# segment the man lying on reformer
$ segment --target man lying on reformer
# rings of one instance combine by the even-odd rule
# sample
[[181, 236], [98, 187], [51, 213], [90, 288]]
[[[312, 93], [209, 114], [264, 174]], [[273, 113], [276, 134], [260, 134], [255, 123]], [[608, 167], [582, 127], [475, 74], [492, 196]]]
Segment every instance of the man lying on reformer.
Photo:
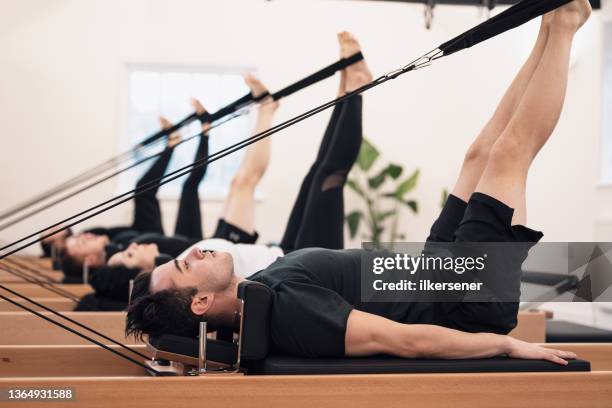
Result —
[[[549, 360], [560, 365], [575, 357], [574, 353], [540, 347], [505, 335], [517, 324], [518, 302], [481, 303], [471, 302], [452, 304], [450, 308], [434, 303], [363, 303], [360, 299], [360, 255], [365, 250], [336, 250], [310, 248], [291, 252], [247, 279], [265, 284], [274, 292], [270, 325], [273, 352], [311, 357], [365, 356], [383, 353], [397, 356], [457, 359], [466, 358], [481, 358], [503, 354], [516, 358]], [[526, 258], [529, 247], [541, 238], [542, 234], [526, 227], [526, 180], [531, 163], [553, 132], [562, 110], [568, 78], [569, 58], [574, 35], [587, 19], [591, 10], [587, 0], [576, 0], [543, 17], [541, 29], [532, 53], [508, 89], [493, 116], [468, 150], [454, 190], [431, 230], [428, 241], [489, 242], [525, 243], [520, 262]], [[233, 327], [239, 308], [237, 286], [244, 278], [236, 276], [231, 254], [219, 252], [204, 252], [195, 248], [187, 257], [164, 264], [139, 280], [144, 289], [128, 308], [126, 333], [135, 336], [169, 334], [196, 336], [202, 317], [217, 326]], [[347, 69], [347, 83], [353, 83], [355, 74], [367, 70], [363, 62]]]
[[[172, 254], [172, 258], [184, 259], [193, 251], [212, 251], [230, 253], [233, 260], [234, 272], [237, 276], [245, 277], [267, 267], [283, 255], [296, 249], [316, 246], [333, 249], [344, 248], [343, 224], [344, 220], [343, 190], [347, 176], [358, 156], [362, 140], [361, 97], [355, 97], [336, 107], [326, 129], [315, 161], [304, 179], [287, 224], [285, 233], [279, 245], [256, 245], [257, 234], [255, 230], [255, 188], [267, 168], [270, 156], [270, 140], [266, 138], [248, 147], [243, 163], [235, 177], [225, 204], [223, 217], [214, 236], [195, 243], [168, 238], [160, 242], [172, 240], [179, 252]], [[113, 299], [127, 301], [128, 281], [143, 271], [149, 277], [165, 248], [156, 244], [148, 245], [132, 243], [127, 249], [110, 257], [107, 267], [96, 271], [91, 282], [97, 292]], [[351, 83], [347, 80], [347, 73], [341, 73], [340, 96], [371, 79], [369, 73], [356, 72]], [[343, 57], [352, 55], [354, 39], [349, 33], [341, 33], [339, 37]], [[268, 111], [270, 116], [277, 109], [278, 103], [264, 99], [261, 109]]]

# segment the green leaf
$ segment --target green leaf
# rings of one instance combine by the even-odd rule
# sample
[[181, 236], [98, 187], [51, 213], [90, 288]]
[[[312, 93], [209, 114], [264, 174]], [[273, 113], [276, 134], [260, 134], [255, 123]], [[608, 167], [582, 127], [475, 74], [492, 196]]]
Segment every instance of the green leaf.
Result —
[[353, 180], [347, 180], [346, 185], [357, 194], [362, 197], [365, 197], [365, 195], [362, 188], [359, 185], [357, 181]]
[[368, 140], [364, 138], [362, 142], [360, 150], [357, 161], [359, 168], [366, 172], [369, 170], [380, 155], [378, 149], [371, 144]]
[[417, 183], [420, 172], [418, 168], [409, 178], [405, 180], [400, 184], [396, 190], [395, 195], [398, 199], [402, 199], [407, 193], [414, 189]]
[[410, 201], [406, 201], [403, 203], [413, 210], [412, 211], [416, 214], [417, 212], [418, 214], [418, 202], [417, 202], [413, 200], [408, 200]]
[[401, 175], [403, 171], [403, 167], [399, 165], [391, 164], [389, 164], [387, 168], [387, 174], [393, 178], [391, 179], [398, 179]]
[[445, 205], [448, 199], [449, 194], [447, 189], [443, 189], [442, 194], [441, 207], [443, 208]]
[[376, 214], [376, 218], [377, 222], [381, 222], [388, 218], [389, 217], [395, 215], [397, 211], [395, 210], [388, 210], [390, 211], [383, 212]]
[[375, 189], [379, 187], [383, 184], [387, 176], [389, 176], [394, 179], [397, 179], [401, 175], [403, 168], [394, 164], [390, 164], [382, 170], [379, 174], [369, 179], [368, 181], [370, 188]]
[[373, 177], [368, 179], [368, 183], [371, 189], [376, 189], [380, 187], [384, 182], [387, 174], [386, 169], [382, 171], [377, 175]]
[[351, 239], [355, 238], [356, 235], [359, 227], [360, 222], [363, 217], [363, 213], [359, 211], [353, 211], [344, 218], [346, 219], [349, 229], [349, 231]]

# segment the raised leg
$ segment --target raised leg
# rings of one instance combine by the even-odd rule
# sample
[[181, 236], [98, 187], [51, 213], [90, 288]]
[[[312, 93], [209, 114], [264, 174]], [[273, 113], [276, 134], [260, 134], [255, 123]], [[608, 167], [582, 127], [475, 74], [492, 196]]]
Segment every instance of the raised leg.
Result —
[[562, 109], [567, 86], [570, 52], [574, 35], [590, 15], [591, 9], [588, 0], [575, 0], [556, 11], [551, 24], [548, 40], [540, 61], [518, 106], [507, 127], [491, 149], [490, 157], [483, 174], [475, 190], [491, 196], [515, 209], [512, 222], [513, 225], [524, 225], [526, 221], [526, 202], [525, 187], [529, 168], [536, 155], [549, 138], [557, 123]]
[[[269, 164], [270, 156], [271, 138], [264, 138], [248, 147], [242, 163], [232, 182], [229, 195], [226, 200], [222, 217], [229, 223], [251, 234], [255, 232], [255, 202], [254, 193], [257, 185], [263, 176]], [[264, 99], [261, 104], [258, 115], [256, 133], [262, 132], [270, 128], [276, 111], [279, 104], [269, 99]], [[252, 76], [246, 76], [245, 80], [255, 96], [262, 94], [266, 89], [263, 84]]]
[[[180, 235], [195, 240], [203, 240], [202, 220], [198, 190], [201, 182], [205, 176], [207, 169], [207, 164], [204, 165], [192, 170], [184, 182], [180, 200], [178, 213], [175, 228], [175, 234]], [[202, 133], [198, 147], [193, 162], [206, 158], [209, 154], [209, 138], [208, 131], [211, 124], [206, 122], [202, 124]], [[206, 112], [204, 108], [198, 100], [194, 99], [192, 103], [197, 113], [201, 115]]]
[[533, 49], [530, 55], [514, 79], [498, 105], [493, 115], [467, 151], [460, 173], [452, 192], [454, 196], [466, 202], [474, 191], [480, 179], [488, 161], [490, 151], [493, 145], [506, 127], [515, 112], [522, 97], [539, 63], [546, 46], [549, 34], [551, 22], [554, 16], [554, 11], [542, 17], [539, 34]]
[[[315, 161], [304, 179], [287, 224], [286, 230], [280, 245], [285, 252], [308, 246], [321, 246], [329, 248], [343, 248], [343, 225], [344, 219], [343, 188], [346, 177], [357, 157], [362, 140], [361, 119], [361, 98], [352, 98], [339, 104], [335, 107], [324, 135]], [[344, 70], [341, 76], [339, 97], [372, 80], [372, 78], [366, 62], [362, 61]], [[338, 35], [341, 57], [347, 57], [359, 52], [360, 46], [354, 36], [347, 32], [343, 32]]]
[[[137, 231], [144, 232], [154, 232], [163, 234], [162, 217], [157, 195], [159, 189], [159, 185], [146, 191], [134, 198], [134, 218], [132, 228]], [[162, 177], [165, 173], [171, 159], [174, 148], [180, 140], [180, 135], [177, 131], [168, 137], [167, 148], [163, 151], [145, 174], [137, 182], [136, 187], [141, 188], [153, 181]], [[168, 129], [172, 124], [166, 119], [161, 116], [160, 121], [163, 129]]]

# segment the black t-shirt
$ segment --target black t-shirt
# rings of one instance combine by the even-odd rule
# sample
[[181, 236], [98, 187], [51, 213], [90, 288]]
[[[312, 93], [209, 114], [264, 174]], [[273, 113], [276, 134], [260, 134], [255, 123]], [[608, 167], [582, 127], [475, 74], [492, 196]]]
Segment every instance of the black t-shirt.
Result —
[[432, 312], [431, 304], [406, 302], [385, 303], [379, 302], [361, 303], [361, 257], [364, 250], [359, 249], [341, 250], [332, 250], [316, 248], [309, 248], [295, 251], [277, 260], [267, 268], [253, 275], [247, 279], [263, 283], [275, 292], [271, 316], [271, 333], [272, 345], [275, 352], [308, 357], [340, 357], [345, 355], [345, 337], [347, 320], [351, 310], [355, 309], [385, 317], [403, 323], [432, 323]]

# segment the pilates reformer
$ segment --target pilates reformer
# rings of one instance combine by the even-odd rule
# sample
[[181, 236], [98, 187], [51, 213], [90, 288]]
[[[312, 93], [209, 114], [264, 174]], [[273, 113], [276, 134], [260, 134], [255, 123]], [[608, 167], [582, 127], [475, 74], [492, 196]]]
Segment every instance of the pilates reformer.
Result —
[[[545, 323], [545, 339], [546, 343], [612, 343], [612, 331], [573, 322], [558, 320], [549, 320], [547, 319]], [[569, 274], [559, 274], [544, 272], [524, 272], [522, 278], [522, 282], [534, 284], [548, 288], [544, 293], [539, 296], [533, 301], [522, 306], [522, 310], [537, 310], [537, 307], [546, 302], [553, 301], [558, 297], [571, 291], [576, 289], [579, 285], [579, 281], [576, 276]]]
[[[207, 337], [207, 322], [201, 322], [198, 339], [170, 335], [148, 338], [147, 347], [154, 359], [149, 363], [152, 368], [161, 367], [179, 367], [178, 371], [186, 375], [195, 375], [222, 372], [237, 372], [244, 369], [245, 374], [269, 375], [304, 374], [369, 374], [412, 373], [493, 372], [551, 372], [590, 371], [590, 363], [583, 360], [571, 360], [567, 366], [560, 366], [549, 362], [512, 359], [503, 357], [486, 359], [458, 360], [431, 360], [395, 358], [387, 356], [356, 358], [333, 358], [313, 359], [271, 355], [269, 334], [270, 318], [269, 313], [274, 293], [266, 286], [255, 282], [247, 281], [240, 284], [238, 288], [238, 297], [241, 301], [241, 308], [239, 332], [234, 342], [233, 333], [217, 333], [218, 339], [212, 340]], [[210, 368], [211, 361], [217, 368]], [[168, 372], [165, 368], [163, 374]]]
[[[202, 398], [210, 404], [229, 403], [233, 406], [251, 406], [256, 403], [271, 406], [302, 406], [314, 404], [318, 406], [366, 406], [377, 403], [404, 404], [408, 401], [419, 406], [444, 406], [451, 397], [455, 406], [469, 406], [478, 401], [494, 400], [497, 406], [511, 406], [524, 405], [527, 394], [532, 405], [579, 406], [588, 400], [588, 406], [606, 406], [612, 393], [612, 345], [566, 345], [562, 347], [589, 357], [592, 361], [575, 360], [565, 367], [546, 362], [509, 359], [505, 357], [471, 360], [432, 360], [404, 359], [382, 356], [362, 358], [309, 359], [270, 355], [266, 312], [271, 300], [271, 291], [266, 286], [253, 282], [246, 282], [238, 289], [243, 305], [238, 336], [217, 333], [217, 339], [207, 339], [208, 326], [202, 321], [199, 339], [169, 336], [149, 340], [146, 346], [131, 346], [151, 359], [142, 359], [147, 369], [120, 359], [93, 346], [0, 346], [0, 388], [8, 386], [73, 389], [80, 403], [96, 407], [119, 404], [139, 407], [192, 402]], [[46, 401], [44, 406], [55, 406]]]
[[[203, 374], [176, 378], [143, 378], [121, 372], [131, 378], [46, 378], [29, 378], [25, 371], [20, 378], [0, 379], [0, 388], [16, 381], [23, 387], [73, 387], [83, 402], [90, 406], [126, 405], [135, 406], [164, 406], [170, 403], [181, 404], [201, 398], [208, 402], [236, 406], [250, 406], [257, 403], [269, 406], [366, 406], [374, 404], [395, 405], [409, 401], [418, 406], [446, 406], [451, 399], [455, 406], [472, 406], [475, 402], [491, 399], [499, 406], [524, 404], [524, 398], [528, 396], [532, 405], [578, 406], [586, 404], [590, 406], [606, 406], [612, 398], [612, 371], [592, 371], [596, 363], [578, 360], [565, 367], [554, 367], [554, 371], [569, 371], [551, 373], [546, 364], [535, 369], [500, 370], [495, 368], [504, 363], [491, 364], [486, 368], [474, 368], [479, 361], [474, 360], [471, 372], [438, 366], [437, 373], [431, 374], [432, 370], [395, 371], [399, 368], [385, 369], [397, 374], [353, 375], [343, 370], [341, 361], [324, 363], [326, 372], [313, 372], [317, 367], [305, 369], [302, 361], [288, 358], [269, 356], [265, 339], [257, 336], [266, 323], [259, 314], [250, 315], [252, 309], [265, 308], [267, 290], [247, 284], [241, 289], [243, 304], [239, 334], [236, 339], [223, 332], [219, 338], [208, 340], [206, 334], [208, 327], [202, 322], [200, 339], [179, 339], [179, 347], [164, 336], [148, 340], [155, 361], [145, 365], [138, 359], [131, 359], [131, 367], [142, 375], [146, 372], [161, 376], [169, 372]], [[409, 71], [420, 68], [440, 57], [435, 51], [399, 70], [392, 72], [372, 84], [385, 82]], [[480, 41], [469, 40], [455, 49], [456, 43], [450, 43], [444, 52], [445, 56]], [[560, 2], [536, 8], [540, 14], [565, 3]], [[181, 359], [191, 358], [190, 363], [170, 359], [170, 354], [178, 354]], [[147, 361], [150, 357], [136, 346], [131, 350], [138, 353]], [[90, 347], [83, 347], [78, 357], [94, 350]], [[30, 367], [32, 376], [36, 375], [36, 367]], [[523, 5], [540, 5], [526, 0]], [[218, 351], [217, 348], [228, 349], [228, 353]], [[2, 362], [10, 363], [10, 358], [2, 358]], [[336, 372], [330, 372], [327, 366], [332, 366]], [[309, 369], [311, 375], [300, 375]], [[97, 352], [112, 351], [107, 347]], [[373, 85], [362, 89], [358, 93], [370, 89]], [[269, 132], [256, 137], [268, 137]], [[213, 375], [223, 371], [227, 375]], [[58, 406], [46, 402], [44, 406]], [[195, 343], [197, 353], [192, 352]], [[171, 367], [163, 370], [159, 366]], [[66, 348], [67, 353], [75, 351]], [[38, 374], [43, 374], [39, 367]], [[107, 397], [112, 394], [112, 401]]]

